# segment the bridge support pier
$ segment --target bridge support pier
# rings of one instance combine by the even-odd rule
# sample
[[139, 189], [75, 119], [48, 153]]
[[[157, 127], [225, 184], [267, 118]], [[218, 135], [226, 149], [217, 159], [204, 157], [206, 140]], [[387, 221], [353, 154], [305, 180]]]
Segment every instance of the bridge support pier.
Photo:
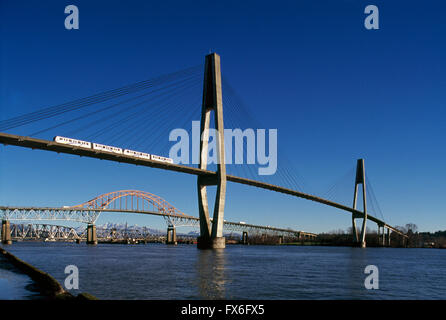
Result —
[[390, 232], [390, 228], [388, 228], [387, 231], [387, 246], [390, 247], [391, 245]]
[[[216, 176], [211, 178], [204, 176], [198, 176], [197, 181], [199, 214], [200, 222], [200, 236], [197, 240], [197, 247], [200, 249], [220, 249], [225, 248], [225, 239], [223, 236], [223, 229], [226, 188], [226, 178], [225, 155], [224, 132], [221, 77], [220, 56], [214, 53], [206, 56], [205, 61], [205, 67], [202, 110], [200, 128], [200, 147], [199, 168], [203, 170], [207, 169], [209, 149], [208, 142], [209, 144], [211, 111], [214, 111], [216, 148], [215, 152], [217, 157], [217, 167]], [[212, 228], [209, 214], [209, 209], [207, 197], [207, 186], [216, 185], [217, 189], [212, 224]]]
[[8, 220], [2, 220], [1, 239], [2, 244], [6, 244], [7, 245], [12, 244], [11, 234], [10, 227], [10, 221]]
[[224, 249], [225, 247], [226, 241], [225, 237], [218, 237], [214, 238], [208, 237], [203, 237], [201, 236], [197, 238], [197, 248], [200, 249]]
[[243, 245], [247, 245], [248, 243], [248, 233], [247, 231], [243, 231], [242, 236], [242, 243]]
[[284, 236], [282, 235], [280, 235], [279, 238], [279, 244], [283, 244], [284, 240]]
[[171, 245], [177, 245], [177, 243], [176, 230], [174, 226], [169, 226], [167, 230], [166, 244]]
[[384, 225], [379, 225], [378, 223], [377, 236], [377, 240], [378, 246], [384, 246], [385, 244], [385, 229]]
[[379, 247], [380, 244], [380, 227], [378, 224], [377, 233], [377, 241]]
[[97, 245], [98, 241], [97, 240], [96, 226], [93, 224], [88, 224], [87, 229], [87, 242], [85, 243], [93, 245]]
[[[359, 216], [353, 213], [352, 216], [352, 228], [354, 245], [364, 248], [366, 247], [366, 242], [365, 238], [366, 234], [367, 209], [366, 202], [366, 190], [364, 162], [364, 159], [358, 159], [357, 162], [356, 174], [355, 183], [353, 205], [353, 209], [357, 209], [357, 203], [358, 185], [360, 184], [362, 185], [363, 207], [364, 216]], [[357, 231], [355, 219], [363, 217], [362, 227], [360, 237], [358, 237], [358, 233]]]

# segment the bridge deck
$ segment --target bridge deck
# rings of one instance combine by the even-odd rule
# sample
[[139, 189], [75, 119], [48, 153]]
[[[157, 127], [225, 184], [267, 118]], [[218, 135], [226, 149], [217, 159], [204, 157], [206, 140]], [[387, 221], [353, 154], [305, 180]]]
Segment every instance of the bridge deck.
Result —
[[[133, 157], [122, 154], [117, 154], [109, 152], [90, 149], [86, 149], [73, 146], [60, 144], [52, 141], [21, 136], [4, 133], [0, 133], [0, 143], [7, 145], [13, 145], [27, 148], [45, 150], [56, 152], [76, 155], [118, 162], [144, 166], [201, 176], [213, 177], [217, 174], [212, 171], [176, 164], [171, 164]], [[364, 213], [347, 206], [312, 195], [298, 191], [262, 182], [234, 176], [227, 175], [227, 180], [233, 182], [257, 187], [273, 191], [287, 194], [324, 204], [333, 207], [352, 213], [359, 218], [364, 217]], [[382, 226], [388, 228], [394, 232], [404, 236], [401, 232], [383, 221], [373, 216], [368, 214], [366, 218]]]

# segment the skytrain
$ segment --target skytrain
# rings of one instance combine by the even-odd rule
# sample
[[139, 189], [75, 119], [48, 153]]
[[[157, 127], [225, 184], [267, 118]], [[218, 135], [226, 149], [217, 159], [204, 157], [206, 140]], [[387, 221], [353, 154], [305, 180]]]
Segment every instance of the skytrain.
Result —
[[59, 136], [55, 136], [53, 141], [57, 143], [70, 145], [82, 148], [109, 152], [118, 154], [122, 154], [139, 158], [161, 162], [173, 164], [173, 160], [170, 158], [160, 156], [132, 150], [119, 148], [119, 147], [105, 145], [76, 139]]

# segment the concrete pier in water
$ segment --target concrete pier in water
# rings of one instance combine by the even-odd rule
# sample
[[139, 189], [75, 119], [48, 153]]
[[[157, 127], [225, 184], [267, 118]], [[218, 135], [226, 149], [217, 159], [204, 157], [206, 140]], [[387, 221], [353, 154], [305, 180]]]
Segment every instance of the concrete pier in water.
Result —
[[91, 244], [94, 245], [98, 244], [96, 229], [96, 225], [90, 224], [87, 227], [87, 244]]
[[7, 245], [12, 244], [11, 234], [10, 227], [10, 222], [7, 220], [2, 220], [1, 239], [1, 243]]
[[176, 230], [175, 227], [169, 226], [167, 230], [166, 244], [174, 245], [178, 245], [177, 244]]

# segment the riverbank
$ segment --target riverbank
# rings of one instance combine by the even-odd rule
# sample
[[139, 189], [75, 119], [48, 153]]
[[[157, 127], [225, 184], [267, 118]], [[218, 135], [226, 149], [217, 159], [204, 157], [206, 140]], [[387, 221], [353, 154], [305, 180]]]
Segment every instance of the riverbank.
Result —
[[74, 296], [65, 290], [58, 281], [49, 274], [42, 271], [15, 256], [0, 246], [0, 256], [6, 261], [17, 271], [26, 275], [33, 281], [34, 290], [40, 292], [42, 298], [58, 300], [72, 300], [74, 299], [91, 300], [97, 299], [95, 297], [87, 293], [82, 293], [77, 296]]

